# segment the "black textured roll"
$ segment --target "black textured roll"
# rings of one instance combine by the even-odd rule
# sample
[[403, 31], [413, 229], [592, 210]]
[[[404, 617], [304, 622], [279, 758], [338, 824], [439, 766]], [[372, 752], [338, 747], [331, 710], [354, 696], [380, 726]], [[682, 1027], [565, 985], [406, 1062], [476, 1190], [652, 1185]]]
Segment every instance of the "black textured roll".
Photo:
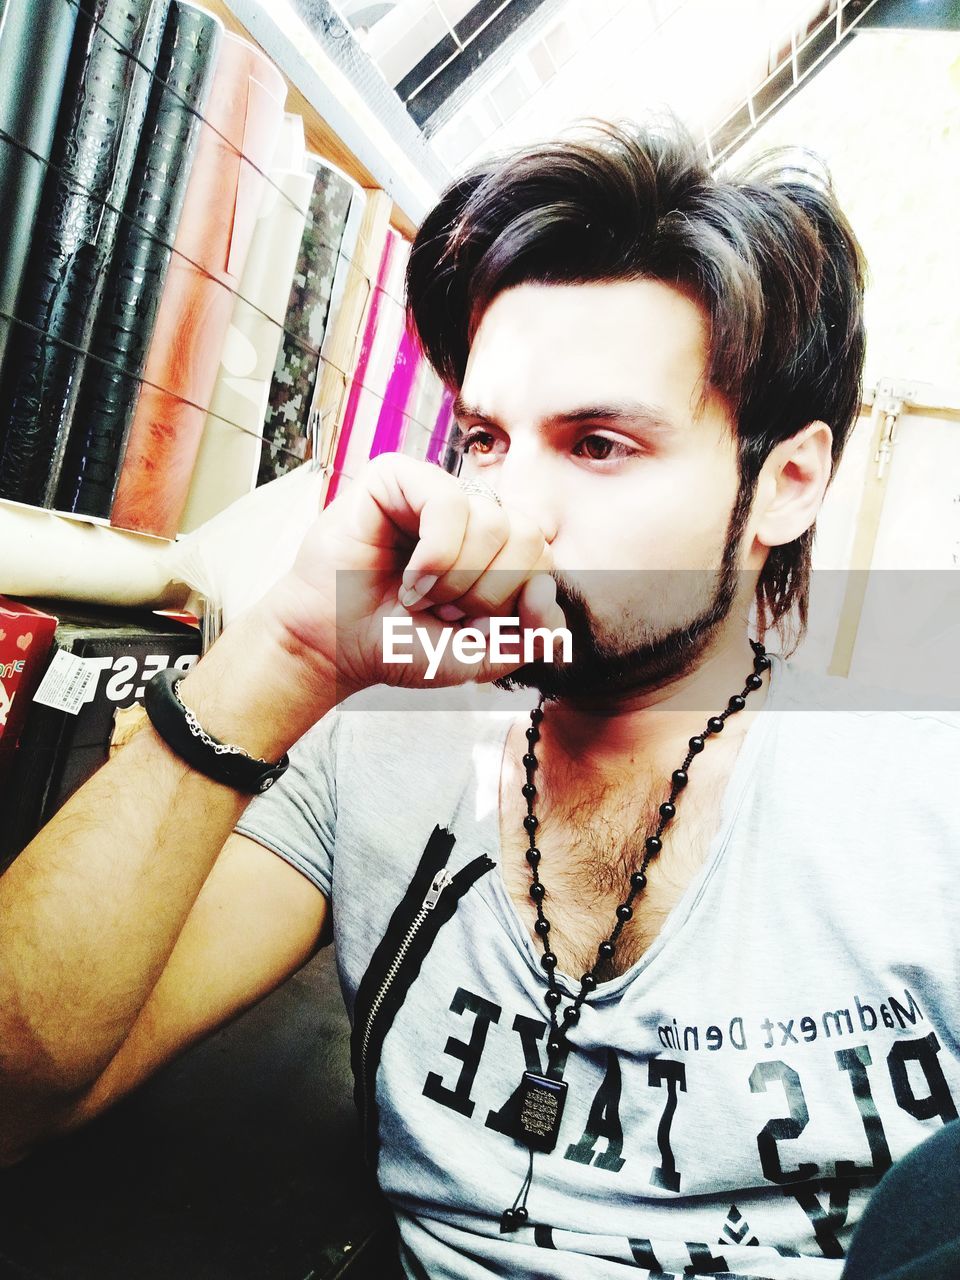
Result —
[[90, 0], [90, 14], [80, 9], [59, 116], [29, 253], [18, 293], [16, 314], [26, 325], [14, 326], [8, 337], [0, 401], [6, 425], [0, 462], [0, 496], [37, 505], [52, 504], [83, 357], [73, 348], [86, 349], [107, 263], [112, 252], [143, 123], [169, 0]]
[[[46, 170], [44, 162], [49, 159], [78, 12], [63, 0], [33, 6], [18, 0], [0, 0], [0, 131], [0, 209], [0, 311], [13, 315]], [[6, 343], [7, 322], [0, 320], [0, 368]]]
[[87, 361], [69, 428], [55, 504], [56, 509], [103, 517], [109, 516], [163, 290], [182, 209], [199, 135], [200, 119], [207, 102], [222, 36], [222, 24], [212, 15], [181, 0], [172, 0], [164, 31], [154, 82], [115, 249], [106, 277], [89, 346], [93, 360]]
[[[247, 754], [227, 753], [220, 754], [191, 731], [185, 715], [185, 708], [177, 694], [177, 687], [183, 678], [180, 672], [169, 668], [159, 672], [145, 686], [145, 709], [157, 733], [171, 749], [192, 768], [217, 782], [236, 790], [252, 794], [265, 793], [283, 774], [290, 763], [286, 754], [274, 764], [254, 759]], [[216, 739], [211, 739], [218, 745], [224, 745]]]

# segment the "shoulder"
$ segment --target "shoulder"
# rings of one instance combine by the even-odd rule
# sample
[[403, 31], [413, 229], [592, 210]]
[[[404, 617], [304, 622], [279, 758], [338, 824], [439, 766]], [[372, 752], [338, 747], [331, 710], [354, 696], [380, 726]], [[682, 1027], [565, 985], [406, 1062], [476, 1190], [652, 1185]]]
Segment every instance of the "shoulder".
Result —
[[834, 712], [860, 718], [858, 722], [876, 727], [883, 723], [903, 727], [910, 723], [925, 726], [931, 732], [960, 733], [960, 697], [947, 695], [940, 697], [928, 693], [896, 688], [805, 670], [792, 661], [777, 657], [781, 674], [776, 702], [778, 708], [787, 711]]
[[768, 707], [780, 714], [780, 737], [797, 744], [809, 765], [834, 770], [838, 786], [868, 770], [893, 798], [915, 788], [923, 792], [956, 777], [960, 764], [960, 709], [948, 699], [902, 691], [839, 677], [808, 672], [780, 659], [780, 679], [776, 697]]
[[398, 689], [379, 685], [353, 695], [334, 707], [301, 738], [295, 749], [303, 755], [312, 754], [341, 762], [353, 762], [358, 755], [369, 763], [382, 758], [409, 763], [426, 755], [468, 751], [476, 743], [505, 732], [509, 723], [532, 703], [529, 693], [522, 698], [472, 686], [449, 690]]
[[[346, 700], [338, 709], [337, 782], [343, 796], [349, 792], [357, 800], [365, 794], [382, 810], [390, 804], [413, 805], [421, 798], [435, 801], [458, 796], [469, 782], [495, 771], [510, 724], [522, 708], [516, 699], [472, 687], [462, 690], [400, 690], [378, 687]], [[527, 695], [523, 707], [536, 695]]]

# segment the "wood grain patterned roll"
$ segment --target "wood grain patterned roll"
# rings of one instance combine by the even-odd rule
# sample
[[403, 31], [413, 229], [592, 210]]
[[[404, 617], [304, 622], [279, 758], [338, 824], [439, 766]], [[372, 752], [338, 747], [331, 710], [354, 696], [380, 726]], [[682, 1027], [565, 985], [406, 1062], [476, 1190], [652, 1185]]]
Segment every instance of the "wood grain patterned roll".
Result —
[[178, 531], [234, 305], [234, 299], [254, 231], [264, 181], [282, 125], [286, 85], [280, 73], [263, 53], [239, 37], [224, 37], [200, 139], [146, 367], [144, 385], [130, 435], [111, 516], [113, 525], [172, 538]]

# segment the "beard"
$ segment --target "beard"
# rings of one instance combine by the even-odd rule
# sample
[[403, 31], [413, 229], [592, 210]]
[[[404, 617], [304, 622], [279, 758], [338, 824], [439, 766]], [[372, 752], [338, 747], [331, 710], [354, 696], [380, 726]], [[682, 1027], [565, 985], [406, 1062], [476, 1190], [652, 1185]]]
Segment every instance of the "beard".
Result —
[[[504, 690], [535, 689], [547, 700], [570, 698], [605, 701], [653, 692], [695, 669], [714, 642], [738, 595], [740, 548], [753, 494], [741, 491], [729, 520], [719, 569], [704, 571], [600, 571], [577, 576], [599, 586], [592, 606], [577, 578], [558, 570], [552, 573], [557, 589], [557, 598], [573, 640], [571, 662], [531, 661], [494, 683]], [[596, 603], [606, 595], [608, 603], [600, 611]]]

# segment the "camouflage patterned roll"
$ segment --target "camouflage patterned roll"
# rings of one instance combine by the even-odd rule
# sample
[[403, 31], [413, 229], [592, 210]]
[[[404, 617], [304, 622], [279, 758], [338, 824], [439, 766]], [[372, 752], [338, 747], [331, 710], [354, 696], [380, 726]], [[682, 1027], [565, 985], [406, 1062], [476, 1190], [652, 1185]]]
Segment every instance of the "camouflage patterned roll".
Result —
[[320, 350], [327, 327], [332, 320], [331, 305], [339, 265], [352, 251], [347, 225], [356, 221], [351, 215], [363, 201], [363, 191], [350, 179], [324, 160], [309, 156], [306, 166], [316, 175], [284, 324], [285, 332], [276, 363], [264, 425], [263, 444], [257, 483], [261, 485], [281, 476], [311, 456], [312, 435], [311, 408], [321, 360]]

